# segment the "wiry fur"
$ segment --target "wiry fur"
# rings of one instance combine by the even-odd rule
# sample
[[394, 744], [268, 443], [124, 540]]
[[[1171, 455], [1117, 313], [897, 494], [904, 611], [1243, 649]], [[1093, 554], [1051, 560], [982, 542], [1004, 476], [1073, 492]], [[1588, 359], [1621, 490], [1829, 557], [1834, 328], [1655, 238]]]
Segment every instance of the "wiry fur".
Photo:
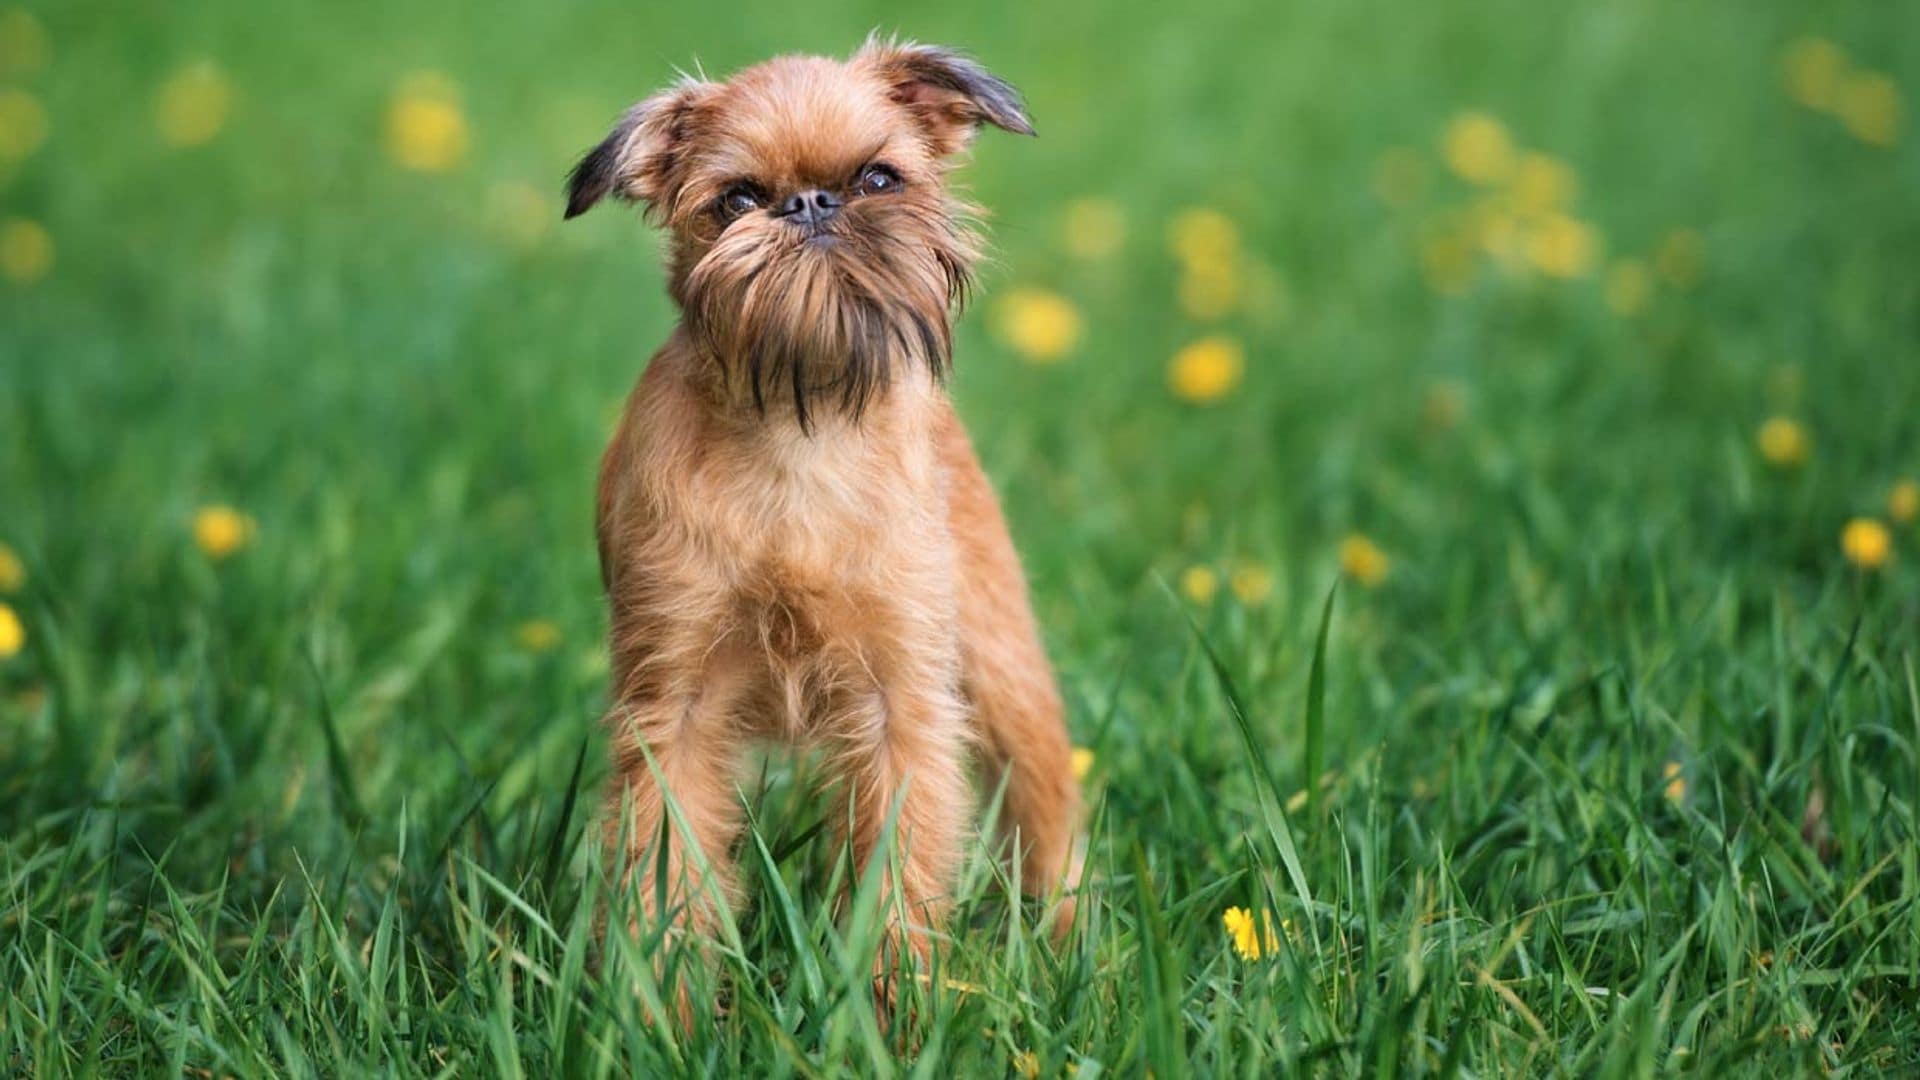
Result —
[[[572, 176], [569, 217], [609, 194], [642, 202], [671, 235], [670, 290], [685, 318], [641, 376], [602, 463], [598, 497], [599, 552], [612, 615], [614, 779], [608, 791], [607, 836], [641, 880], [640, 898], [652, 915], [663, 790], [672, 792], [712, 874], [703, 879], [675, 843], [666, 852], [668, 907], [697, 929], [711, 923], [708, 887], [732, 893], [729, 850], [741, 823], [734, 773], [749, 739], [768, 738], [822, 746], [853, 807], [849, 839], [862, 861], [877, 857], [882, 827], [898, 801], [899, 881], [911, 922], [894, 928], [893, 948], [925, 954], [971, 824], [970, 752], [978, 750], [992, 782], [1006, 781], [1006, 821], [1019, 840], [1025, 886], [1042, 895], [1076, 880], [1077, 793], [1059, 696], [1030, 612], [1021, 569], [994, 496], [941, 385], [951, 357], [951, 315], [964, 296], [979, 246], [944, 178], [980, 122], [1031, 132], [1013, 89], [955, 52], [873, 40], [847, 62], [790, 56], [755, 66], [722, 83], [689, 80], [635, 107]], [[800, 189], [841, 190], [875, 160], [896, 169], [905, 186], [883, 194], [849, 195], [840, 214], [813, 235], [763, 208], [729, 219], [715, 210], [728, 189], [747, 182], [777, 202]]]

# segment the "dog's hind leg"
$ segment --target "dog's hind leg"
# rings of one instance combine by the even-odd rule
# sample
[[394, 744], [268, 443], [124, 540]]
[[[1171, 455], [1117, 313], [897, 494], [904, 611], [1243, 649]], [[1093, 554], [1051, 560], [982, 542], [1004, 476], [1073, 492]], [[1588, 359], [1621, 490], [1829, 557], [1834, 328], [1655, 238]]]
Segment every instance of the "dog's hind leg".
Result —
[[1059, 909], [1055, 930], [1062, 933], [1071, 924], [1082, 865], [1078, 845], [1079, 794], [1062, 702], [1029, 605], [1023, 572], [993, 493], [956, 421], [943, 436], [943, 456], [949, 472], [949, 512], [959, 560], [957, 596], [963, 658], [963, 683], [984, 754], [987, 785], [1006, 783], [1001, 827], [1020, 858], [1022, 889], [1044, 898], [1063, 886], [1068, 892]]

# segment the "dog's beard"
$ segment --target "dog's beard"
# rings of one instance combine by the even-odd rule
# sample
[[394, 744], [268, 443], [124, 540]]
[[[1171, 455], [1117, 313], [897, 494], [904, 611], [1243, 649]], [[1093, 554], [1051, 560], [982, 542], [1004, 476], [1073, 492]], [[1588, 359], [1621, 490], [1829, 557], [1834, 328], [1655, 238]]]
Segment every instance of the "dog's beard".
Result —
[[812, 236], [782, 221], [764, 217], [737, 222], [692, 266], [685, 280], [684, 295], [690, 326], [720, 364], [730, 389], [751, 400], [758, 414], [790, 406], [801, 428], [811, 431], [815, 410], [833, 407], [855, 422], [903, 368], [922, 368], [934, 381], [944, 380], [951, 363], [950, 314], [966, 299], [973, 248], [971, 236], [949, 214], [901, 200], [901, 205], [850, 207]]

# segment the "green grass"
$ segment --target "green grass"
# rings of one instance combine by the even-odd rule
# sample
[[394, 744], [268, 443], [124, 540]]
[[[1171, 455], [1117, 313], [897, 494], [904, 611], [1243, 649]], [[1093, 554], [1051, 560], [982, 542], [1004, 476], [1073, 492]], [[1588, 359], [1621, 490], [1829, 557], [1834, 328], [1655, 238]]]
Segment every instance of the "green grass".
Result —
[[[1842, 559], [1839, 531], [1920, 468], [1919, 26], [1900, 5], [1602, 3], [1560, 13], [1517, 0], [1139, 6], [991, 4], [806, 14], [772, 3], [651, 14], [639, 5], [265, 5], [220, 1], [188, 5], [31, 4], [53, 47], [44, 71], [0, 74], [46, 106], [46, 144], [0, 173], [0, 216], [44, 223], [58, 255], [43, 280], [0, 284], [0, 538], [23, 557], [25, 646], [0, 671], [0, 1071], [34, 1074], [995, 1074], [1080, 1075], [1853, 1073], [1920, 1070], [1920, 534], [1896, 526], [1892, 565], [1866, 574]], [[617, 403], [670, 323], [653, 241], [635, 215], [606, 210], [560, 228], [558, 178], [622, 106], [697, 60], [716, 73], [780, 50], [846, 51], [874, 24], [970, 48], [1029, 93], [1040, 139], [984, 134], [967, 179], [992, 214], [997, 259], [961, 328], [956, 395], [1011, 515], [1081, 744], [1090, 748], [1091, 879], [1076, 930], [1056, 948], [978, 848], [938, 968], [885, 1031], [867, 1004], [872, 913], [832, 917], [847, 875], [805, 767], [776, 756], [742, 781], [755, 825], [740, 853], [752, 902], [717, 942], [661, 954], [695, 985], [693, 1029], [664, 1023], [650, 940], [594, 955], [603, 619], [591, 534], [591, 473]], [[1605, 305], [1602, 266], [1574, 282], [1481, 268], [1464, 292], [1437, 295], [1422, 276], [1421, 244], [1474, 197], [1436, 158], [1447, 120], [1465, 108], [1496, 114], [1521, 142], [1571, 163], [1608, 258], [1649, 255], [1677, 227], [1704, 237], [1705, 273], [1623, 319]], [[1783, 92], [1779, 56], [1800, 34], [1826, 35], [1909, 94], [1907, 128], [1893, 147], [1870, 146]], [[1278, 286], [1215, 322], [1183, 315], [1163, 231], [1182, 207], [1218, 207]], [[420, 68], [455, 81], [473, 138], [459, 169], [431, 177], [397, 169], [381, 144], [389, 95]], [[1062, 364], [1028, 364], [991, 333], [994, 300], [1016, 285], [1054, 290], [1081, 310], [1086, 334]], [[209, 146], [174, 150], [153, 132], [156, 88], [200, 56], [232, 80], [233, 116]], [[1210, 332], [1245, 343], [1245, 381], [1208, 407], [1168, 394], [1167, 359]], [[1128, 227], [1120, 252], [1089, 263], [1062, 250], [1064, 208], [1087, 195], [1117, 199]], [[221, 502], [257, 519], [253, 543], [216, 563], [192, 544], [194, 510]], [[1228, 906], [1267, 909], [1294, 928], [1276, 956], [1235, 957], [1220, 921]], [[1419, 150], [1427, 183], [1410, 205], [1387, 206], [1371, 190], [1376, 163], [1394, 145]], [[1797, 417], [1814, 439], [1803, 467], [1768, 469], [1753, 434], [1773, 414]], [[1380, 586], [1336, 585], [1339, 540], [1360, 531], [1392, 559]], [[1266, 598], [1243, 602], [1224, 579], [1249, 562], [1273, 576]], [[552, 194], [539, 220], [517, 217], [505, 183]], [[557, 648], [529, 652], [516, 628], [540, 618], [559, 628]], [[1192, 565], [1223, 576], [1207, 603], [1182, 592]]]

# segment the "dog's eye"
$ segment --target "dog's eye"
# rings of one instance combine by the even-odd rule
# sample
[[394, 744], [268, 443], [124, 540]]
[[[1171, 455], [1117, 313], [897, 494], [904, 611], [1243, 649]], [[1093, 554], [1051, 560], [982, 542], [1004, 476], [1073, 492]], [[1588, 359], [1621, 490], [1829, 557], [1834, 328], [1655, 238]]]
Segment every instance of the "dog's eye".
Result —
[[746, 185], [736, 185], [725, 193], [719, 201], [719, 209], [722, 217], [731, 220], [759, 208], [762, 204], [760, 197], [752, 188]]
[[902, 185], [902, 180], [895, 170], [885, 164], [872, 164], [862, 170], [855, 187], [859, 194], [866, 195], [890, 193], [899, 189]]

